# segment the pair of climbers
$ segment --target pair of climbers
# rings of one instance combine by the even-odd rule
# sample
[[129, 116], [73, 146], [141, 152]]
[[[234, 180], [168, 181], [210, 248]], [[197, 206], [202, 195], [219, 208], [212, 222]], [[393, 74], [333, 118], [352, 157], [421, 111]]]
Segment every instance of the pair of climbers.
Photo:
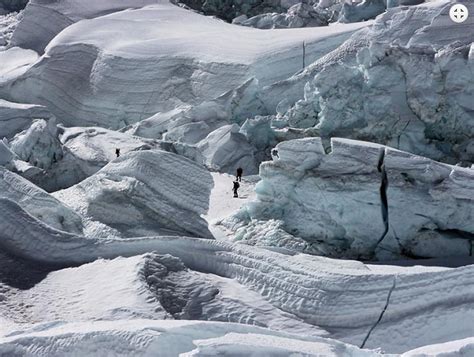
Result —
[[238, 190], [240, 187], [240, 183], [238, 183], [242, 181], [242, 178], [243, 170], [240, 166], [236, 171], [236, 178], [234, 182], [233, 180], [233, 196], [234, 198], [238, 198]]

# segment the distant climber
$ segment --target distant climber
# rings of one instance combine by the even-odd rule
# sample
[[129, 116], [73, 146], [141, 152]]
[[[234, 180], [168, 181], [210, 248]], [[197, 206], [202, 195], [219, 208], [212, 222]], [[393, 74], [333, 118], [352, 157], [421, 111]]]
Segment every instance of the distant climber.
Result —
[[240, 186], [239, 182], [236, 180], [237, 181], [233, 181], [233, 191], [234, 195], [233, 196], [234, 198], [238, 198], [238, 190]]
[[117, 159], [119, 156], [120, 158], [120, 149], [118, 148], [117, 147], [115, 151]]
[[237, 167], [236, 174], [236, 181], [237, 181], [241, 182], [242, 178], [243, 170], [240, 166], [238, 169]]

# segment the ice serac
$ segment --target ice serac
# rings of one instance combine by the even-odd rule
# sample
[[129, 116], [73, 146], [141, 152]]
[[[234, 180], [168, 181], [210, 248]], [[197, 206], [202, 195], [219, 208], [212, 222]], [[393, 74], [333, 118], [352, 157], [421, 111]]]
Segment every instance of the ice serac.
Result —
[[11, 150], [22, 160], [31, 164], [36, 167], [43, 169], [49, 169], [55, 163], [62, 159], [63, 155], [62, 145], [59, 138], [58, 128], [54, 119], [47, 120], [39, 119], [34, 121], [28, 129], [16, 135], [10, 143]]
[[354, 32], [368, 24], [333, 25], [317, 31], [307, 29], [296, 29], [291, 32], [262, 31], [228, 24], [181, 8], [165, 2], [142, 9], [118, 12], [98, 18], [78, 22], [65, 29], [49, 43], [44, 55], [20, 78], [7, 86], [0, 86], [0, 95], [10, 100], [46, 105], [60, 122], [68, 126], [86, 126], [97, 125], [113, 129], [118, 129], [147, 118], [159, 112], [165, 112], [185, 104], [195, 105], [215, 98], [255, 77], [262, 86], [284, 79], [301, 70], [302, 42], [306, 42], [306, 60], [309, 64], [336, 47]]
[[474, 265], [457, 268], [400, 268], [373, 265], [369, 266], [357, 261], [335, 260], [301, 254], [287, 255], [255, 247], [212, 240], [172, 236], [120, 239], [94, 239], [59, 231], [37, 220], [12, 201], [7, 199], [0, 199], [0, 214], [4, 218], [0, 223], [0, 247], [9, 254], [40, 262], [68, 266], [90, 262], [99, 258], [115, 258], [119, 256], [132, 256], [154, 251], [162, 255], [169, 254], [180, 259], [189, 269], [222, 277], [235, 279], [244, 286], [258, 293], [273, 305], [283, 311], [294, 315], [308, 323], [322, 327], [338, 339], [369, 348], [383, 346], [384, 351], [398, 353], [429, 344], [451, 341], [455, 335], [458, 339], [470, 337], [474, 319], [472, 304], [474, 300]]
[[97, 172], [111, 161], [116, 158], [116, 149], [119, 149], [119, 154], [123, 155], [131, 151], [147, 150], [159, 147], [155, 140], [146, 139], [124, 133], [97, 127], [74, 127], [66, 128], [60, 127], [60, 139], [63, 146], [64, 157], [50, 171], [50, 180], [54, 181], [57, 189], [64, 189], [76, 184]]
[[82, 219], [79, 215], [55, 198], [50, 195], [27, 180], [12, 172], [0, 166], [0, 197], [9, 199], [17, 203], [27, 212], [38, 219], [55, 228], [68, 232], [82, 234], [83, 230]]
[[[325, 66], [308, 84], [304, 99], [300, 101], [284, 115], [290, 127], [309, 116], [315, 121], [308, 121], [301, 127], [314, 129], [322, 138], [341, 137], [376, 142], [437, 160], [453, 164], [460, 162], [469, 167], [474, 161], [472, 139], [474, 135], [472, 98], [474, 87], [472, 76], [473, 67], [472, 44], [474, 21], [472, 17], [462, 24], [456, 24], [449, 19], [450, 1], [436, 1], [412, 7], [398, 7], [390, 9], [376, 20], [373, 26], [365, 32], [366, 42], [357, 44], [357, 64], [350, 58], [344, 59], [337, 65]], [[473, 12], [472, 2], [466, 2], [466, 6]]]
[[89, 219], [89, 229], [94, 229], [94, 221], [109, 226], [124, 237], [153, 235], [162, 233], [208, 238], [212, 237], [206, 222], [200, 215], [207, 213], [210, 191], [213, 184], [212, 178], [205, 168], [181, 156], [158, 150], [147, 150], [128, 153], [112, 161], [97, 173], [71, 188], [53, 193], [56, 197]]
[[330, 256], [387, 259], [401, 256], [416, 257], [436, 257], [457, 255], [472, 256], [474, 226], [471, 217], [474, 204], [474, 170], [445, 164], [377, 144], [337, 138], [331, 139], [331, 153], [326, 154], [320, 138], [309, 138], [284, 142], [278, 145], [274, 151], [273, 161], [263, 163], [260, 168], [261, 181], [256, 187], [257, 201], [249, 204], [244, 212], [239, 212], [230, 222], [241, 219], [252, 227], [256, 221], [280, 220], [283, 225], [275, 227], [275, 236], [281, 235], [280, 227], [290, 234], [304, 239], [308, 244]]
[[198, 148], [204, 157], [204, 161], [207, 167], [216, 171], [229, 173], [233, 174], [238, 167], [242, 167], [248, 174], [254, 174], [258, 172], [254, 154], [254, 149], [245, 136], [239, 132], [240, 128], [237, 124], [224, 126], [214, 131], [199, 143]]

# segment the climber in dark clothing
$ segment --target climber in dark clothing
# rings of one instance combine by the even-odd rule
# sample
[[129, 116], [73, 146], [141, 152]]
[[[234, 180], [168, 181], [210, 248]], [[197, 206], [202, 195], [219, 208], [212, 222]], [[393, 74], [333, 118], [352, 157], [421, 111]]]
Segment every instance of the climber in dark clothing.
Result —
[[116, 154], [117, 159], [120, 155], [120, 149], [118, 148], [116, 148], [115, 152]]
[[237, 181], [241, 182], [242, 178], [243, 170], [240, 166], [238, 169], [237, 167], [236, 177], [236, 181]]
[[233, 190], [234, 196], [232, 197], [237, 198], [238, 198], [238, 192], [237, 192], [240, 186], [239, 182], [237, 180], [233, 182]]

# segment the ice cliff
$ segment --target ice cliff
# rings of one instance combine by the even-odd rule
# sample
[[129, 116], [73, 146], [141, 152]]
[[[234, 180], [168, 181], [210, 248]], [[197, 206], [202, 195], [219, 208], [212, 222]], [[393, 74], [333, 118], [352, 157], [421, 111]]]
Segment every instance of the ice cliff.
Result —
[[[260, 167], [261, 182], [256, 186], [257, 201], [249, 204], [246, 209], [227, 220], [225, 224], [237, 230], [237, 236], [252, 240], [251, 235], [246, 238], [248, 229], [252, 232], [260, 220], [263, 228], [269, 219], [283, 223], [272, 228], [277, 243], [282, 231], [305, 240], [308, 245], [299, 248], [310, 252], [312, 248], [321, 254], [337, 257], [393, 259], [401, 256], [410, 257], [471, 256], [473, 250], [474, 226], [469, 218], [472, 213], [474, 190], [473, 182], [474, 170], [440, 163], [432, 160], [376, 144], [337, 138], [331, 139], [331, 152], [326, 154], [320, 138], [313, 138], [282, 142], [273, 151], [273, 161], [263, 163]], [[292, 247], [289, 239], [288, 247]]]
[[33, 105], [13, 103], [0, 99], [0, 137], [12, 138], [16, 134], [26, 129], [30, 126], [34, 119], [48, 119], [52, 117], [52, 115], [45, 107], [37, 105]]

